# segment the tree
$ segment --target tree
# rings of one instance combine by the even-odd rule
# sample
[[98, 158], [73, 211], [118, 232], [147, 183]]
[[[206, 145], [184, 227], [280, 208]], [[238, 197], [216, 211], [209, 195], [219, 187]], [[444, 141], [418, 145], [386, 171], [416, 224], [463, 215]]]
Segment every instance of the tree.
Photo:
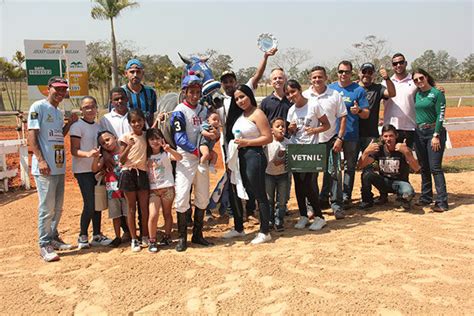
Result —
[[114, 87], [119, 85], [118, 69], [117, 54], [117, 50], [115, 34], [114, 27], [114, 19], [118, 17], [124, 8], [129, 8], [138, 7], [138, 3], [128, 0], [93, 0], [95, 4], [91, 11], [91, 15], [93, 19], [104, 20], [109, 20], [111, 28], [111, 41], [112, 63], [112, 84]]
[[306, 62], [311, 59], [311, 54], [309, 50], [302, 49], [291, 47], [280, 52], [271, 58], [271, 62], [273, 66], [280, 67], [284, 69], [287, 74], [289, 78], [297, 78], [299, 74], [299, 67], [303, 65]]
[[474, 53], [471, 53], [470, 55], [466, 57], [462, 64], [462, 78], [466, 80], [473, 81], [474, 81]]
[[236, 72], [237, 82], [241, 83], [245, 83], [249, 81], [255, 74], [257, 70], [257, 68], [255, 67], [248, 67], [246, 68], [241, 68]]
[[448, 51], [441, 50], [435, 53], [433, 50], [426, 50], [419, 58], [415, 59], [411, 66], [412, 66], [412, 69], [418, 68], [422, 68], [428, 72], [437, 80], [450, 80], [456, 78], [458, 74], [458, 62], [456, 58], [450, 57]]
[[421, 68], [434, 75], [436, 70], [436, 61], [437, 63], [435, 51], [431, 50], [426, 50], [421, 56], [417, 58], [412, 62], [411, 67], [412, 69]]
[[22, 85], [25, 80], [26, 76], [26, 72], [23, 68], [23, 64], [26, 60], [25, 56], [18, 50], [13, 57], [12, 63], [8, 62], [5, 58], [0, 58], [0, 78], [2, 82], [2, 88], [6, 93], [12, 110], [17, 111], [21, 109], [22, 101]]

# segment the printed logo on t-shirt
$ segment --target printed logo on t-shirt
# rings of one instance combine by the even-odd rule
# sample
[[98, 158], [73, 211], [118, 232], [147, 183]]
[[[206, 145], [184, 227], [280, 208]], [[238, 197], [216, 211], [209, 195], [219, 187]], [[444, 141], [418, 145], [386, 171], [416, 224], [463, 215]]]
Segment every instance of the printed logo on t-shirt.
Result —
[[386, 174], [396, 175], [399, 174], [400, 170], [400, 160], [397, 158], [392, 157], [388, 157], [386, 158], [380, 159], [379, 163], [379, 167], [382, 172]]
[[53, 146], [55, 158], [55, 163], [57, 168], [62, 168], [64, 164], [64, 145], [55, 145]]
[[46, 121], [49, 122], [54, 122], [54, 118], [50, 115], [52, 114], [47, 114], [47, 116]]
[[195, 115], [192, 118], [192, 122], [194, 126], [200, 126], [202, 124], [202, 120], [199, 116]]

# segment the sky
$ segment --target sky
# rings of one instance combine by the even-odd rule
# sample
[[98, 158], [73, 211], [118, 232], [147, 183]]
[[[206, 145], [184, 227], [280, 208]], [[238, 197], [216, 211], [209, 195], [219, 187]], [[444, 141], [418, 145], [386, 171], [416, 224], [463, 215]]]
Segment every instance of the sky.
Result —
[[[233, 57], [233, 69], [256, 66], [264, 54], [255, 45], [259, 33], [271, 33], [279, 40], [279, 50], [291, 47], [309, 50], [313, 58], [304, 65], [310, 67], [317, 64], [332, 67], [341, 60], [351, 57], [351, 44], [362, 41], [366, 35], [373, 35], [386, 40], [389, 53], [403, 52], [409, 62], [420, 56], [426, 50], [445, 50], [460, 61], [473, 52], [474, 30], [473, 1], [344, 1], [264, 1], [260, 0], [248, 1], [175, 1], [137, 0], [139, 7], [125, 10], [115, 22], [116, 38], [120, 41], [132, 41], [139, 54], [150, 54], [167, 55], [176, 63], [179, 59], [177, 53], [188, 54], [213, 49]], [[27, 1], [17, 0], [0, 0], [0, 56], [10, 60], [17, 49], [24, 52], [24, 39], [101, 41], [110, 39], [110, 22], [93, 20], [90, 15], [92, 4], [90, 0]]]

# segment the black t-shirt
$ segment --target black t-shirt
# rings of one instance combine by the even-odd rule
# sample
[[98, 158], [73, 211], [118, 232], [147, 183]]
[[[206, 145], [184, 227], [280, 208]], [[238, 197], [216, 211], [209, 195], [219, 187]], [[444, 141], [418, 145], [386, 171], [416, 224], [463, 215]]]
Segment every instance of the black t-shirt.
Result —
[[408, 182], [410, 168], [403, 153], [397, 151], [391, 152], [385, 149], [383, 145], [380, 145], [379, 151], [371, 155], [371, 157], [379, 162], [379, 173], [383, 176], [395, 180], [404, 181]]
[[272, 93], [272, 94], [263, 99], [261, 103], [260, 107], [267, 117], [269, 122], [278, 117], [282, 117], [286, 122], [288, 111], [292, 104], [285, 96], [281, 100]]
[[367, 99], [369, 104], [369, 108], [370, 114], [368, 118], [359, 120], [359, 137], [379, 137], [378, 126], [380, 106], [380, 103], [383, 97], [383, 94], [386, 89], [386, 87], [380, 84], [373, 84], [367, 88], [366, 87]]

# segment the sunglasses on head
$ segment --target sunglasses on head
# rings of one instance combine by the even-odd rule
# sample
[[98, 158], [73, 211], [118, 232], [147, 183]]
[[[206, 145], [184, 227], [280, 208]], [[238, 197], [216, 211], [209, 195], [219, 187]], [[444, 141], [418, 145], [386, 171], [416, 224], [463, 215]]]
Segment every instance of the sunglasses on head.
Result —
[[350, 70], [338, 70], [338, 74], [351, 74], [352, 71]]
[[415, 78], [412, 80], [416, 83], [421, 82], [425, 80], [425, 76], [421, 76], [417, 78]]
[[404, 60], [396, 62], [392, 62], [392, 66], [394, 66], [394, 67], [398, 65], [403, 65], [407, 62]]

